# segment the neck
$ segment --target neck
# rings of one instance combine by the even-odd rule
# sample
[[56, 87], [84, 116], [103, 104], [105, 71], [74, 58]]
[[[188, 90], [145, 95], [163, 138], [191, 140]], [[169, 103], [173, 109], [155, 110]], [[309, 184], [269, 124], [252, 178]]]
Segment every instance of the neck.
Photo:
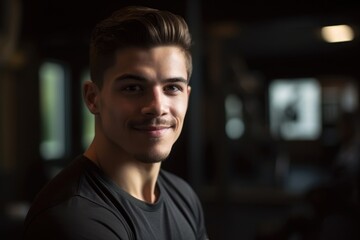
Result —
[[154, 203], [158, 198], [158, 191], [156, 187], [157, 178], [160, 170], [161, 163], [143, 163], [121, 152], [116, 152], [99, 147], [93, 142], [85, 152], [84, 155], [92, 161], [122, 189], [134, 197], [145, 202]]

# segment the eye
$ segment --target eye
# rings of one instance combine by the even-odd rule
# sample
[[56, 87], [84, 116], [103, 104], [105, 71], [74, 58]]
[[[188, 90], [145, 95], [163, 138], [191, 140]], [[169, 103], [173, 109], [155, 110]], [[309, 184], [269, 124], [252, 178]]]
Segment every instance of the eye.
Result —
[[179, 84], [170, 84], [172, 85], [168, 85], [164, 87], [164, 91], [170, 94], [177, 94], [175, 93], [181, 92], [183, 91], [183, 87]]
[[130, 84], [132, 85], [127, 85], [122, 87], [121, 90], [123, 92], [132, 94], [139, 93], [143, 91], [143, 89], [140, 85], [136, 84]]

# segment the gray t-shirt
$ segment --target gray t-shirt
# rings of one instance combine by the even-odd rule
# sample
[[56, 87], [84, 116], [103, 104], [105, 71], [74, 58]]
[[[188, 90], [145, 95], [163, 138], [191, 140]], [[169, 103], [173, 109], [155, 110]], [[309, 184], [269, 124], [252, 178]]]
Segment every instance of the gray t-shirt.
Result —
[[203, 240], [207, 238], [202, 207], [196, 194], [186, 182], [178, 177], [164, 170], [160, 170], [157, 185], [160, 193], [158, 201], [153, 204], [146, 203], [135, 198], [121, 189], [104, 174], [92, 161], [82, 155], [77, 158], [72, 163], [46, 185], [42, 191], [38, 194], [30, 209], [25, 221], [24, 230], [24, 240], [40, 239], [65, 240], [75, 239], [100, 240], [117, 240], [122, 239], [155, 240]]

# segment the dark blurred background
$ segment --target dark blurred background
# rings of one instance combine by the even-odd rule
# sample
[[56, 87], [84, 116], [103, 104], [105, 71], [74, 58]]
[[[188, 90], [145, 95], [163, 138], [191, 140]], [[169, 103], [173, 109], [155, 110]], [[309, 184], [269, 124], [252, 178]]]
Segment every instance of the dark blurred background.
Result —
[[[359, 123], [360, 40], [360, 3], [351, 0], [271, 1], [190, 0], [186, 1], [126, 1], [106, 0], [98, 1], [0, 0], [0, 13], [0, 239], [20, 239], [23, 219], [32, 200], [41, 187], [76, 156], [82, 153], [92, 136], [92, 119], [84, 107], [81, 97], [81, 84], [88, 76], [88, 50], [89, 36], [94, 24], [118, 8], [130, 4], [143, 5], [169, 10], [181, 15], [188, 21], [194, 40], [193, 52], [195, 69], [191, 81], [192, 89], [189, 110], [183, 132], [164, 168], [172, 171], [189, 181], [199, 195], [204, 207], [210, 240], [244, 239], [253, 240], [284, 239], [288, 240], [313, 239], [359, 239], [359, 158], [360, 154]], [[330, 40], [325, 32], [328, 26], [342, 27], [331, 35], [339, 40]]]

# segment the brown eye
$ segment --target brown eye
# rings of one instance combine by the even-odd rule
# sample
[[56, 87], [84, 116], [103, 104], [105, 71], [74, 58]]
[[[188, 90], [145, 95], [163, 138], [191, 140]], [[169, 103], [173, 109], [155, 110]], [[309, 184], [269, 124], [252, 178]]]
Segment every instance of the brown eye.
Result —
[[143, 91], [142, 87], [139, 85], [128, 85], [121, 88], [122, 93], [123, 92], [132, 93], [138, 93]]
[[164, 87], [165, 92], [173, 94], [178, 92], [182, 92], [183, 90], [183, 89], [180, 85], [174, 84], [170, 85], [168, 85]]

